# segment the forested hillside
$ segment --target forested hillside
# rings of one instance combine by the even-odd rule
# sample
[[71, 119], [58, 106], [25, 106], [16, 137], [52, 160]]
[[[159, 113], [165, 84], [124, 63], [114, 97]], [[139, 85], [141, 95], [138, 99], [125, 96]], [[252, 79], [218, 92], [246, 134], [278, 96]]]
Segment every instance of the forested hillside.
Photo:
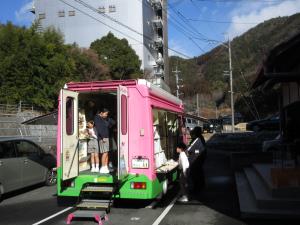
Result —
[[[241, 112], [248, 119], [253, 119], [258, 116], [256, 111], [249, 96], [251, 95], [257, 107], [258, 114], [263, 117], [277, 110], [278, 103], [276, 97], [276, 90], [269, 93], [262, 93], [258, 91], [249, 91], [251, 84], [255, 78], [257, 69], [271, 48], [294, 35], [300, 31], [300, 13], [289, 17], [281, 17], [272, 19], [258, 25], [242, 35], [233, 39], [231, 43], [232, 49], [232, 59], [233, 69], [234, 89], [236, 102], [235, 106], [237, 111]], [[186, 85], [183, 89], [185, 101], [189, 104], [195, 104], [195, 93], [200, 93], [201, 108], [206, 116], [211, 117], [215, 115], [215, 106], [217, 105], [221, 109], [228, 108], [229, 104], [229, 97], [228, 92], [229, 88], [228, 81], [228, 76], [224, 76], [224, 71], [229, 71], [228, 60], [228, 49], [221, 44], [209, 52], [193, 59], [185, 60], [178, 57], [171, 57], [171, 68], [175, 68], [176, 64], [182, 72], [182, 77]], [[174, 88], [174, 82], [171, 87]]]
[[[111, 34], [104, 38], [105, 42], [101, 44], [101, 56], [106, 55], [105, 59], [99, 57], [99, 52], [95, 43], [95, 49], [83, 49], [76, 46], [76, 44], [70, 45], [64, 44], [64, 40], [62, 35], [53, 29], [49, 29], [42, 32], [38, 32], [37, 26], [33, 25], [29, 28], [15, 26], [10, 23], [4, 24], [0, 24], [0, 104], [16, 104], [21, 101], [31, 105], [38, 109], [45, 111], [50, 111], [56, 108], [59, 91], [65, 83], [73, 81], [87, 81], [113, 79], [119, 79], [122, 77], [127, 79], [141, 77], [140, 65], [140, 61], [125, 39], [121, 40], [116, 38]], [[123, 52], [117, 57], [108, 54], [111, 52], [119, 53], [112, 48]], [[124, 70], [124, 60], [127, 64], [125, 66], [131, 69]], [[101, 42], [101, 40], [96, 41]]]

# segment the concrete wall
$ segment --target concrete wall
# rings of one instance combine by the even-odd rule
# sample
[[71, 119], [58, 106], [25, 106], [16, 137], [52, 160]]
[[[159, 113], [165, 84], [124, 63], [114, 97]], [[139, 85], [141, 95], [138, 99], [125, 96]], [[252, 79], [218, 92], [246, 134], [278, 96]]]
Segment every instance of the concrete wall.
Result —
[[2, 117], [0, 115], [0, 137], [17, 137], [29, 139], [35, 142], [41, 146], [46, 152], [55, 151], [56, 149], [56, 138], [57, 126], [53, 126], [47, 125], [49, 126], [41, 125], [22, 125], [21, 122], [23, 122], [23, 118], [18, 116]]

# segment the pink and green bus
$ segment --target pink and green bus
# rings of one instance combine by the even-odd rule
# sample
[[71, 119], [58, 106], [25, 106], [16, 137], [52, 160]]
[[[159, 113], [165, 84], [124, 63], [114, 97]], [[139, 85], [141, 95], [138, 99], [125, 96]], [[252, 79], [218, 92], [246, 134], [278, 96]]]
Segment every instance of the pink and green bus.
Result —
[[[59, 202], [78, 198], [83, 188], [87, 185], [112, 185], [117, 188], [112, 197], [126, 199], [154, 199], [167, 191], [169, 184], [177, 179], [176, 145], [179, 141], [183, 141], [182, 126], [183, 105], [181, 100], [160, 88], [143, 79], [129, 80], [86, 82], [68, 82], [60, 92], [58, 114], [57, 153], [57, 193]], [[115, 162], [115, 170], [108, 174], [90, 173], [90, 161], [87, 152], [87, 141], [82, 134], [87, 122], [87, 110], [86, 103], [91, 100], [96, 104], [97, 108], [104, 107], [110, 109], [110, 114], [117, 122], [113, 135], [115, 149], [111, 149], [110, 160]]]

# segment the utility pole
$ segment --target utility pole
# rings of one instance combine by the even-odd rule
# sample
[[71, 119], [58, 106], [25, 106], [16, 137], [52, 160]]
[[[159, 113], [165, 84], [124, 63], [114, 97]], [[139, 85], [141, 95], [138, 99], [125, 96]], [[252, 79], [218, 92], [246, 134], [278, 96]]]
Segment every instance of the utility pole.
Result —
[[179, 98], [180, 93], [179, 92], [180, 85], [179, 84], [179, 79], [180, 81], [179, 77], [179, 73], [182, 71], [178, 71], [178, 66], [176, 66], [176, 70], [171, 72], [175, 73], [176, 83], [176, 96]]
[[197, 93], [197, 116], [200, 117], [200, 113], [199, 104], [199, 93]]
[[228, 43], [229, 59], [229, 67], [230, 83], [230, 87], [231, 103], [231, 120], [232, 130], [233, 134], [235, 132], [234, 125], [234, 102], [233, 93], [234, 95], [233, 90], [233, 82], [232, 71], [232, 67], [231, 50], [231, 44], [229, 36], [228, 38]]

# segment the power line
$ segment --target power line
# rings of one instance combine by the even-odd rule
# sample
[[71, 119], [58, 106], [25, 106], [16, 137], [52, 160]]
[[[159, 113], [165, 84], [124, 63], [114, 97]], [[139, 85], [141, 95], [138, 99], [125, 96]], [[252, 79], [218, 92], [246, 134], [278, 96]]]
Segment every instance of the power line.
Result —
[[86, 7], [87, 8], [88, 8], [106, 18], [107, 18], [112, 21], [124, 27], [133, 32], [146, 38], [150, 40], [151, 40], [153, 39], [139, 32], [127, 25], [123, 23], [104, 13], [99, 13], [98, 9], [97, 9], [94, 7], [80, 0], [72, 0], [76, 2], [77, 2], [82, 5]]
[[[205, 52], [205, 51], [200, 45], [196, 43], [194, 39], [192, 37], [188, 37], [188, 39], [194, 43], [204, 54]], [[197, 37], [197, 39], [207, 42], [208, 42], [208, 41], [205, 36], [206, 35], [204, 35], [197, 31], [197, 29], [194, 29], [197, 33], [198, 34], [202, 36], [202, 38]], [[175, 11], [172, 7], [171, 10], [180, 15], [180, 13]], [[185, 23], [187, 22], [183, 20]]]
[[[207, 25], [208, 29], [212, 31], [213, 33], [217, 33], [214, 28], [211, 24], [205, 23]], [[202, 10], [194, 1], [195, 0], [190, 0], [190, 1], [199, 11], [203, 11]]]
[[[146, 38], [151, 41], [153, 40], [152, 38], [141, 33], [137, 31], [125, 24], [111, 17], [106, 14], [102, 13], [99, 14], [104, 17], [105, 17], [118, 24], [128, 29], [133, 32], [137, 33], [137, 34], [142, 36]], [[90, 5], [80, 0], [73, 0], [88, 8], [92, 10], [97, 13], [99, 13], [97, 9]], [[185, 56], [186, 58], [186, 55], [182, 53], [181, 53], [180, 54]], [[179, 51], [174, 51], [177, 53], [179, 53]], [[173, 51], [175, 50], [168, 48], [169, 49]]]
[[[175, 18], [176, 17], [172, 18], [168, 11], [162, 6], [162, 10], [169, 16], [169, 21], [174, 27], [174, 28], [180, 32], [202, 51], [203, 53], [207, 52], [193, 39], [197, 39], [210, 44], [215, 43], [219, 43], [220, 41], [213, 40], [208, 38], [208, 37], [201, 33], [187, 21], [183, 20], [185, 19], [185, 16], [181, 13], [178, 11], [176, 11], [169, 3], [169, 7], [176, 15], [177, 13], [178, 18], [183, 21], [186, 25], [184, 25]], [[153, 8], [151, 6], [146, 3], [142, 0], [136, 0], [138, 1], [145, 5], [146, 7], [151, 8]], [[176, 21], [176, 23], [172, 21], [172, 20]]]
[[225, 21], [209, 20], [200, 19], [194, 18], [186, 18], [187, 20], [192, 21], [198, 22], [209, 23], [214, 23], [229, 24], [258, 24], [262, 22], [241, 22]]
[[[233, 51], [233, 56], [236, 61], [240, 71], [240, 73], [242, 76], [245, 83], [247, 89], [249, 90], [250, 88], [250, 86], [247, 81], [242, 70], [239, 62], [237, 58], [235, 53]], [[260, 117], [260, 116], [254, 101], [251, 95], [249, 96], [250, 98], [250, 100], [253, 106], [254, 110], [256, 114], [256, 116], [255, 116], [258, 120]], [[245, 99], [246, 102], [246, 98], [244, 97]], [[242, 95], [244, 96], [244, 94]]]
[[[204, 49], [195, 42], [191, 36], [192, 33], [192, 35], [196, 35], [198, 34], [194, 32], [193, 29], [191, 29], [193, 32], [189, 31], [186, 26], [183, 26], [175, 17], [174, 19], [179, 25], [178, 25], [172, 21], [170, 15], [166, 9], [162, 6], [162, 10], [169, 16], [169, 21], [172, 25], [173, 23], [174, 28], [180, 32], [197, 47], [204, 53], [205, 53]], [[137, 0], [146, 6], [150, 8], [152, 8], [152, 7], [145, 3], [141, 0]]]
[[[172, 18], [170, 13], [162, 6], [162, 10], [167, 14], [165, 15], [168, 15], [169, 22], [174, 26], [179, 29], [180, 29], [180, 32], [184, 32], [189, 34], [187, 35], [197, 35], [195, 31], [189, 27], [188, 27], [183, 24], [178, 20], [174, 17], [175, 18]], [[152, 5], [151, 7], [149, 4], [142, 0], [136, 0], [140, 2], [145, 6], [151, 9], [152, 9]], [[174, 20], [175, 22], [172, 21]]]
[[[180, 16], [178, 18], [182, 20], [185, 24], [188, 24], [186, 25], [195, 32], [193, 33], [197, 33], [196, 34], [201, 36], [203, 41], [204, 40], [210, 39], [209, 38], [205, 36], [205, 35], [201, 33], [190, 24], [186, 21], [184, 16], [183, 15], [183, 14], [178, 11], [177, 11], [172, 7], [170, 5], [170, 9], [176, 14]], [[199, 39], [201, 39], [200, 37]]]
[[110, 28], [111, 29], [127, 37], [141, 44], [143, 44], [143, 43], [136, 39], [123, 32], [122, 32], [107, 24], [93, 16], [83, 11], [75, 6], [72, 5], [63, 0], [58, 0], [61, 2], [80, 12], [89, 17]]
[[[234, 2], [232, 3], [247, 2], [245, 1], [249, 2], [249, 0], [194, 0], [197, 1], [202, 2], [206, 2], [215, 3], [213, 2], [221, 3], [225, 3], [232, 2], [230, 3]], [[251, 0], [254, 2], [272, 3], [280, 3], [284, 1], [280, 0]], [[296, 1], [298, 0], [294, 0]]]
[[[75, 6], [68, 3], [64, 0], [58, 0], [61, 2], [82, 13], [87, 16], [108, 27], [113, 30], [123, 35], [128, 38], [137, 42], [140, 44], [144, 44], [142, 42], [127, 34], [105, 23], [97, 18], [82, 10]], [[168, 47], [167, 49], [180, 55], [188, 59], [192, 58], [191, 57], [186, 55], [187, 54], [182, 53], [179, 51]], [[150, 38], [136, 31], [135, 33], [136, 33], [144, 37], [149, 39]], [[75, 1], [77, 0], [73, 0]], [[100, 15], [102, 15], [101, 13]], [[164, 47], [165, 49], [165, 46]]]
[[199, 9], [201, 8], [192, 0], [189, 1], [200, 11], [203, 9]]
[[184, 15], [179, 11], [174, 11], [176, 10], [172, 7], [169, 8], [172, 10], [172, 11], [180, 16], [179, 18], [190, 27], [194, 30], [195, 30], [196, 33], [202, 37], [198, 38], [200, 37], [191, 37], [194, 39], [198, 39], [205, 42], [211, 43], [213, 42], [220, 43], [220, 41], [211, 39], [197, 30], [193, 25], [191, 25]]

